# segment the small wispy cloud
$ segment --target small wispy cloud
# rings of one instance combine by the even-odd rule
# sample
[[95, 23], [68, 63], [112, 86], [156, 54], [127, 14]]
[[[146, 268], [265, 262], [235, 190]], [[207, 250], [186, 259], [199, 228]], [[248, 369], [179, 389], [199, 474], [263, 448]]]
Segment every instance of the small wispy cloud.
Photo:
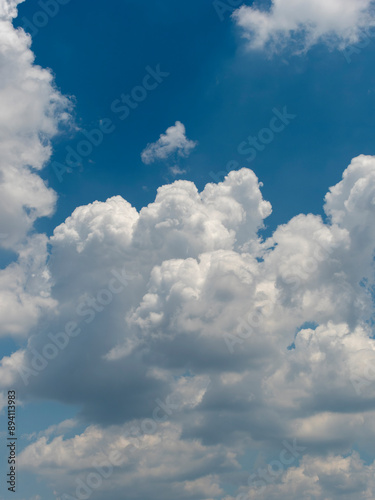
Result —
[[148, 144], [142, 153], [141, 156], [143, 163], [150, 164], [158, 160], [164, 160], [175, 154], [181, 157], [187, 157], [197, 145], [196, 141], [189, 140], [186, 136], [186, 129], [183, 123], [176, 121], [175, 125], [168, 128], [165, 133], [160, 135], [160, 137], [156, 142]]
[[34, 432], [30, 434], [26, 434], [22, 436], [24, 438], [30, 441], [34, 440], [38, 440], [44, 437], [48, 438], [48, 439], [54, 436], [59, 436], [72, 429], [77, 425], [77, 421], [74, 419], [68, 419], [58, 424], [50, 426], [46, 430], [39, 432]]
[[169, 171], [170, 171], [172, 175], [176, 176], [185, 174], [186, 172], [186, 170], [181, 168], [177, 165], [173, 165], [175, 166], [170, 167]]

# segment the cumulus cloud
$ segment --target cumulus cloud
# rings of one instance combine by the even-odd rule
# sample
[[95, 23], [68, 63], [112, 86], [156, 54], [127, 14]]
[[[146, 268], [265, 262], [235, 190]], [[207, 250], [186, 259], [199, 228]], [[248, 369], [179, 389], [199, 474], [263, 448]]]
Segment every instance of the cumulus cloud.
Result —
[[22, 437], [31, 440], [39, 440], [43, 438], [50, 438], [56, 435], [60, 436], [68, 430], [76, 428], [77, 422], [73, 419], [68, 419], [56, 425], [51, 426], [45, 430], [38, 432], [39, 433], [34, 432], [30, 434], [23, 435]]
[[[49, 294], [48, 272], [45, 268], [47, 238], [32, 234], [34, 223], [38, 218], [53, 215], [57, 197], [54, 191], [48, 187], [38, 173], [47, 163], [52, 153], [51, 140], [59, 131], [60, 125], [68, 125], [70, 104], [67, 98], [61, 95], [54, 85], [52, 73], [34, 64], [34, 55], [30, 49], [31, 39], [22, 29], [15, 30], [10, 20], [16, 16], [16, 8], [20, 1], [0, 0], [0, 72], [2, 76], [0, 83], [1, 112], [0, 117], [0, 247], [17, 251], [19, 260], [7, 268], [0, 271], [0, 300], [1, 308], [0, 335], [25, 335], [30, 327], [35, 324], [42, 310], [54, 306]], [[41, 252], [38, 256], [36, 249]]]
[[0, 4], [0, 18], [3, 19], [8, 19], [8, 20], [17, 16], [17, 8], [16, 10], [17, 5], [23, 2], [25, 0], [2, 0]]
[[186, 170], [182, 169], [177, 165], [175, 165], [169, 168], [170, 171], [173, 176], [184, 175], [182, 174], [186, 173]]
[[[375, 438], [375, 344], [372, 333], [375, 235], [373, 225], [375, 186], [375, 157], [359, 156], [345, 171], [342, 180], [329, 190], [325, 200], [326, 222], [316, 215], [299, 215], [280, 227], [265, 242], [259, 235], [272, 206], [262, 198], [261, 185], [252, 170], [232, 171], [221, 184], [209, 184], [200, 193], [192, 182], [180, 181], [159, 188], [155, 201], [138, 212], [120, 196], [78, 208], [53, 234], [48, 267], [49, 298], [55, 305], [33, 329], [25, 348], [2, 360], [0, 372], [1, 385], [16, 387], [21, 399], [41, 398], [82, 405], [78, 421], [88, 427], [75, 438], [53, 437], [50, 432], [35, 437], [20, 457], [22, 466], [49, 477], [59, 494], [74, 494], [79, 478], [83, 479], [100, 455], [102, 460], [120, 446], [122, 461], [114, 469], [108, 498], [116, 499], [125, 486], [131, 499], [162, 498], [228, 498], [224, 484], [241, 493], [251, 472], [240, 465], [244, 453], [264, 454], [266, 466], [285, 440], [297, 440], [304, 450], [298, 462], [287, 465], [280, 480], [250, 494], [250, 498], [303, 498], [303, 488], [320, 499], [340, 497], [332, 488], [337, 474], [327, 456], [332, 453], [339, 472], [342, 464], [357, 471], [352, 485], [342, 477], [345, 492], [356, 491], [359, 498], [375, 494], [373, 483], [361, 487], [369, 469], [360, 455], [350, 454], [355, 443], [363, 453], [369, 452]], [[53, 355], [52, 341], [61, 345]], [[206, 456], [205, 468], [196, 465]], [[91, 498], [102, 498], [99, 490]]]
[[11, 264], [6, 268], [0, 271], [0, 337], [12, 335], [19, 337], [27, 335], [30, 327], [36, 324], [42, 311], [51, 310], [56, 304], [51, 295], [50, 273], [46, 265], [47, 257], [47, 244], [48, 240], [45, 235], [36, 235], [28, 239], [27, 246], [20, 248], [18, 261]]
[[[209, 184], [200, 192], [192, 182], [182, 181], [159, 187], [155, 201], [138, 211], [120, 196], [78, 207], [54, 232], [52, 237], [30, 233], [36, 218], [51, 214], [56, 196], [37, 175], [52, 153], [50, 143], [66, 116], [67, 100], [55, 90], [50, 72], [34, 65], [29, 38], [10, 24], [18, 2], [0, 0], [0, 63], [5, 75], [0, 84], [0, 97], [5, 104], [0, 123], [0, 193], [5, 212], [0, 216], [1, 232], [12, 234], [3, 245], [18, 250], [18, 260], [0, 272], [1, 329], [4, 335], [26, 336], [21, 348], [0, 361], [0, 406], [9, 387], [14, 388], [23, 404], [31, 400], [52, 400], [81, 407], [77, 417], [34, 435], [19, 457], [19, 466], [43, 477], [55, 489], [55, 498], [66, 500], [65, 494], [74, 496], [88, 477], [112, 460], [110, 478], [103, 486], [107, 500], [118, 500], [126, 489], [128, 500], [165, 499], [207, 500], [260, 499], [374, 498], [374, 464], [367, 460], [375, 445], [375, 342], [374, 337], [375, 157], [356, 157], [324, 198], [325, 219], [313, 214], [297, 215], [264, 240], [261, 232], [273, 208], [262, 196], [262, 185], [251, 170], [232, 171], [220, 184]], [[354, 36], [353, 25], [360, 26], [369, 2], [343, 3], [342, 16], [335, 24], [326, 4], [313, 17], [312, 4], [304, 7], [312, 28], [324, 12], [327, 27], [306, 35], [309, 44], [333, 32], [344, 41]], [[147, 161], [188, 154], [196, 144], [186, 138], [184, 126], [178, 122], [142, 154]], [[279, 1], [270, 13], [258, 13], [266, 24], [281, 8], [292, 4]], [[282, 460], [278, 476], [269, 472], [275, 458]], [[103, 489], [93, 487], [89, 498], [103, 499]], [[254, 481], [265, 468], [273, 480]], [[268, 24], [260, 46], [270, 41]], [[303, 26], [303, 18], [293, 16], [294, 22]], [[350, 11], [352, 23], [342, 21]], [[302, 451], [293, 456], [293, 445]], [[338, 4], [330, 3], [333, 14]], [[294, 28], [287, 24], [285, 34]]]
[[[353, 499], [366, 500], [373, 497], [375, 489], [374, 479], [375, 463], [366, 465], [355, 452], [346, 457], [331, 455], [323, 458], [313, 457], [304, 457], [298, 467], [291, 467], [277, 478], [273, 477], [268, 483], [263, 480], [261, 486], [246, 488], [242, 488], [242, 492], [236, 500], [254, 499], [259, 500], [274, 500], [295, 499], [308, 500], [312, 498], [336, 500], [340, 499], [349, 500]], [[225, 500], [235, 500], [235, 497], [225, 497]]]
[[2, 105], [0, 120], [0, 231], [3, 236], [0, 240], [0, 245], [7, 248], [15, 248], [24, 240], [37, 218], [52, 215], [56, 200], [56, 195], [45, 183], [38, 174], [51, 156], [50, 140], [58, 133], [59, 124], [68, 120], [69, 101], [55, 89], [51, 72], [34, 64], [34, 55], [30, 49], [31, 39], [22, 29], [15, 30], [11, 23], [11, 18], [16, 16], [16, 7], [19, 1], [0, 0], [0, 71], [2, 75], [0, 86], [0, 98]]
[[[86, 471], [92, 472], [103, 467], [107, 472], [111, 462], [109, 458], [116, 456], [117, 471], [110, 476], [110, 481], [105, 485], [107, 498], [118, 498], [118, 492], [126, 489], [128, 497], [132, 499], [148, 498], [152, 490], [152, 498], [171, 500], [177, 497], [185, 499], [197, 498], [213, 499], [223, 494], [217, 474], [207, 474], [207, 471], [220, 467], [225, 472], [237, 465], [230, 453], [220, 446], [204, 447], [197, 441], [181, 442], [181, 429], [175, 425], [162, 424], [157, 436], [144, 435], [139, 439], [125, 437], [127, 429], [115, 427], [105, 431], [96, 427], [90, 427], [81, 435], [64, 441], [60, 436], [49, 443], [42, 438], [25, 450], [19, 457], [19, 465], [34, 472], [37, 467], [42, 467], [48, 475], [53, 475], [56, 468], [69, 474], [73, 467], [81, 473], [81, 481], [85, 483]], [[59, 490], [69, 495], [68, 488], [71, 486], [73, 495], [80, 483], [71, 484], [70, 478], [60, 475]], [[101, 491], [94, 488], [91, 497], [95, 500], [103, 497]], [[180, 447], [175, 445], [181, 443]]]
[[170, 127], [166, 130], [165, 134], [161, 134], [160, 138], [154, 143], [148, 144], [147, 146], [141, 155], [142, 161], [147, 165], [159, 160], [164, 160], [175, 154], [181, 157], [187, 157], [197, 145], [196, 141], [189, 140], [186, 136], [186, 130], [184, 125], [180, 122], [176, 121], [175, 125]]
[[236, 22], [242, 29], [244, 37], [248, 40], [248, 46], [252, 49], [268, 49], [275, 52], [288, 46], [292, 46], [296, 50], [307, 50], [312, 46], [321, 42], [325, 43], [332, 47], [343, 48], [358, 41], [363, 30], [373, 27], [375, 23], [374, 12], [374, 0], [332, 0], [328, 2], [324, 0], [272, 0], [271, 7], [267, 10], [251, 6], [242, 5], [233, 15]]

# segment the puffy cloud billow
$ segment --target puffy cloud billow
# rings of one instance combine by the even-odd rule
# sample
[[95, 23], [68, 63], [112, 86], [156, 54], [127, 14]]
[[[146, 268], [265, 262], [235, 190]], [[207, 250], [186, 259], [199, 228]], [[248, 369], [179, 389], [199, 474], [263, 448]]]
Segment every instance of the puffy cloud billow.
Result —
[[358, 41], [363, 36], [363, 32], [370, 29], [373, 33], [375, 22], [374, 11], [375, 5], [373, 0], [310, 0], [306, 1], [296, 0], [272, 0], [268, 10], [253, 6], [242, 6], [234, 12], [233, 16], [237, 24], [242, 28], [244, 37], [248, 40], [248, 44], [251, 49], [262, 49], [266, 48], [272, 52], [276, 52], [288, 46], [292, 46], [297, 51], [306, 51], [317, 43], [322, 42], [327, 44], [331, 47], [343, 48]]
[[11, 20], [15, 13], [15, 6], [21, 2], [0, 0], [0, 72], [2, 76], [0, 83], [0, 98], [2, 105], [0, 121], [0, 232], [3, 236], [0, 240], [0, 245], [9, 248], [14, 248], [24, 240], [37, 218], [52, 215], [57, 196], [44, 182], [38, 174], [51, 156], [50, 139], [58, 133], [59, 124], [68, 121], [69, 101], [58, 92], [54, 85], [51, 72], [34, 64], [34, 55], [30, 49], [31, 39], [22, 29], [14, 30]]
[[0, 270], [0, 335], [12, 334], [18, 336], [27, 334], [29, 325], [34, 324], [42, 311], [51, 307], [54, 301], [50, 298], [48, 272], [45, 268], [46, 248], [46, 239], [39, 235], [33, 235], [33, 225], [38, 218], [53, 215], [57, 197], [55, 192], [49, 188], [39, 174], [50, 158], [52, 151], [50, 141], [59, 131], [60, 126], [68, 126], [70, 119], [69, 114], [70, 104], [68, 99], [60, 94], [54, 84], [51, 72], [34, 64], [34, 55], [30, 49], [31, 39], [22, 29], [13, 29], [12, 18], [16, 16], [16, 7], [21, 1], [0, 0], [0, 99], [1, 103], [0, 124], [0, 248], [14, 251], [19, 254], [19, 261], [6, 269]]
[[[29, 38], [10, 24], [17, 2], [0, 0], [2, 67], [7, 69], [1, 82], [2, 102], [20, 106], [6, 110], [10, 120], [0, 119], [1, 189], [17, 222], [6, 246], [18, 251], [18, 260], [0, 272], [2, 335], [25, 335], [23, 347], [0, 362], [0, 390], [16, 389], [21, 401], [50, 400], [81, 407], [77, 417], [30, 437], [30, 443], [19, 456], [19, 467], [33, 472], [50, 485], [56, 499], [83, 498], [118, 500], [126, 495], [127, 500], [170, 499], [205, 500], [286, 499], [374, 499], [375, 389], [374, 292], [375, 208], [375, 156], [358, 156], [345, 170], [342, 179], [328, 191], [324, 202], [325, 218], [313, 214], [297, 215], [264, 240], [261, 235], [272, 205], [262, 197], [260, 181], [249, 168], [231, 172], [222, 183], [208, 185], [201, 191], [190, 181], [177, 181], [159, 188], [155, 201], [138, 211], [120, 196], [78, 207], [49, 237], [31, 233], [34, 219], [51, 213], [56, 197], [37, 174], [51, 155], [49, 142], [59, 129], [59, 122], [66, 119], [67, 100], [55, 90], [50, 72], [33, 65]], [[7, 232], [8, 216], [3, 216], [3, 232]]]
[[[54, 307], [31, 331], [26, 348], [1, 361], [2, 385], [13, 384], [25, 402], [35, 397], [82, 405], [78, 421], [88, 428], [74, 439], [40, 434], [19, 456], [22, 466], [46, 477], [54, 486], [60, 499], [66, 493], [76, 498], [78, 485], [86, 484], [88, 471], [106, 463], [114, 451], [120, 457], [113, 466], [108, 497], [116, 500], [125, 487], [131, 499], [182, 497], [191, 499], [276, 498], [370, 498], [375, 494], [374, 483], [368, 480], [374, 465], [364, 460], [375, 442], [375, 344], [372, 330], [375, 234], [372, 222], [375, 209], [375, 157], [359, 156], [345, 171], [342, 180], [328, 191], [325, 201], [326, 222], [316, 215], [299, 215], [280, 227], [265, 241], [259, 236], [272, 207], [263, 199], [257, 177], [248, 169], [231, 172], [221, 184], [209, 184], [200, 193], [192, 182], [178, 181], [160, 188], [155, 201], [138, 212], [120, 196], [77, 208], [50, 238], [51, 253], [47, 268]], [[282, 470], [260, 481], [257, 471], [264, 471], [281, 452], [285, 442], [304, 449], [294, 461], [282, 462]], [[254, 459], [258, 465], [243, 465], [250, 449]], [[101, 488], [91, 488], [94, 500], [102, 497]]]
[[156, 161], [164, 160], [174, 155], [182, 157], [187, 157], [197, 145], [197, 142], [191, 140], [186, 137], [186, 128], [181, 122], [177, 121], [174, 126], [169, 127], [163, 135], [162, 133], [156, 142], [148, 144], [141, 155], [142, 161], [146, 164], [150, 164]]

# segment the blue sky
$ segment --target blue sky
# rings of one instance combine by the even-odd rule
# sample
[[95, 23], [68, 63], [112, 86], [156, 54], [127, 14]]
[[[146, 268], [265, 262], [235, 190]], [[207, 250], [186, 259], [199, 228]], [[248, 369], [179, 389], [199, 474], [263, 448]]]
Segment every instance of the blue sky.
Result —
[[[340, 50], [329, 51], [325, 46], [317, 46], [302, 58], [286, 53], [269, 57], [263, 54], [246, 52], [239, 42], [239, 34], [227, 12], [222, 22], [211, 2], [129, 1], [111, 1], [103, 16], [103, 5], [93, 0], [88, 8], [85, 2], [71, 2], [37, 34], [32, 43], [37, 63], [53, 70], [59, 89], [76, 99], [75, 112], [78, 125], [87, 130], [95, 129], [100, 119], [111, 116], [111, 102], [123, 92], [128, 92], [143, 79], [146, 66], [159, 65], [171, 75], [125, 122], [117, 122], [117, 129], [88, 159], [81, 174], [67, 175], [60, 184], [49, 168], [42, 173], [59, 194], [59, 207], [49, 229], [65, 219], [76, 206], [120, 194], [139, 208], [152, 201], [158, 186], [171, 178], [162, 164], [152, 168], [141, 163], [140, 153], [148, 142], [152, 142], [178, 119], [186, 125], [189, 137], [199, 141], [199, 146], [186, 163], [189, 172], [182, 177], [194, 181], [201, 188], [212, 179], [208, 173], [226, 171], [228, 161], [238, 161], [240, 166], [250, 166], [264, 184], [265, 198], [271, 200], [275, 210], [267, 224], [272, 228], [299, 213], [320, 213], [325, 190], [340, 179], [343, 166], [360, 153], [371, 154], [373, 149], [374, 68], [372, 62], [372, 42], [358, 54], [353, 54], [350, 65]], [[250, 135], [255, 135], [268, 124], [274, 107], [285, 107], [298, 117], [293, 124], [249, 165], [237, 152], [238, 145]], [[63, 137], [54, 143], [54, 159], [65, 159], [65, 146], [77, 143], [80, 135]], [[23, 25], [22, 17], [30, 18], [41, 9], [36, 2], [30, 0], [20, 5], [16, 25]]]
[[[273, 1], [248, 2], [218, 13], [220, 2], [153, 0], [69, 1], [40, 28], [32, 28], [42, 11], [41, 0], [0, 0], [0, 19], [5, 33], [0, 45], [13, 48], [12, 62], [0, 62], [4, 76], [1, 131], [7, 165], [20, 169], [18, 185], [38, 194], [23, 203], [17, 187], [5, 182], [0, 233], [8, 235], [0, 250], [0, 296], [4, 293], [0, 339], [2, 391], [15, 387], [20, 398], [18, 417], [20, 466], [17, 497], [21, 500], [65, 500], [63, 493], [74, 494], [77, 478], [85, 478], [99, 449], [109, 450], [132, 425], [140, 425], [154, 409], [155, 399], [164, 400], [171, 394], [196, 398], [156, 431], [161, 440], [158, 461], [171, 469], [169, 441], [188, 458], [172, 474], [155, 472], [148, 491], [142, 483], [147, 476], [139, 464], [154, 468], [154, 452], [134, 451], [135, 482], [128, 478], [128, 464], [117, 467], [107, 499], [119, 500], [123, 487], [129, 488], [129, 500], [144, 500], [149, 497], [213, 500], [245, 500], [247, 478], [283, 453], [285, 440], [299, 439], [306, 453], [286, 465], [313, 471], [298, 490], [267, 481], [266, 490], [255, 489], [251, 498], [299, 498], [309, 487], [317, 500], [340, 498], [334, 479], [324, 480], [330, 455], [338, 470], [361, 471], [359, 480], [348, 481], [343, 498], [371, 498], [375, 485], [368, 479], [375, 463], [369, 447], [375, 438], [370, 422], [375, 406], [372, 371], [375, 350], [370, 320], [373, 316], [373, 232], [375, 101], [374, 37], [363, 34], [375, 25], [372, 0], [361, 0], [361, 9], [348, 0], [334, 0], [335, 15], [325, 10], [322, 0], [310, 0], [316, 11], [304, 10], [302, 1], [290, 13], [291, 0], [280, 0], [278, 11]], [[72, 320], [83, 330], [25, 387], [18, 371]], [[67, 154], [110, 119], [112, 129], [77, 168], [58, 177], [55, 165], [66, 165]], [[156, 72], [163, 73], [161, 80], [122, 121], [113, 104]], [[14, 67], [27, 76], [33, 63], [18, 56], [29, 51], [25, 40], [11, 38], [11, 23], [31, 34], [35, 64], [49, 71], [23, 81]], [[266, 319], [248, 345], [237, 334], [241, 319], [251, 313]], [[111, 295], [108, 304], [95, 311], [87, 327], [78, 306], [89, 299]], [[119, 293], [109, 285], [126, 267], [130, 280]], [[162, 157], [160, 145], [180, 132], [178, 144]], [[357, 392], [353, 373], [361, 379], [366, 392]], [[259, 144], [259, 151], [250, 153], [249, 136]], [[209, 456], [203, 475], [194, 467]], [[202, 193], [208, 183], [215, 183], [198, 200], [193, 185]], [[362, 350], [367, 371], [358, 376]], [[27, 104], [10, 92], [19, 86]], [[101, 500], [103, 492], [94, 490], [89, 498]], [[148, 163], [141, 154], [148, 150], [154, 155]], [[42, 76], [53, 74], [54, 80], [44, 85]], [[1, 480], [1, 498], [10, 498]], [[347, 433], [363, 424], [350, 441]], [[0, 420], [3, 433], [7, 422], [3, 411]], [[320, 484], [310, 484], [314, 474], [321, 478]], [[0, 454], [2, 477], [5, 469], [4, 454]], [[330, 362], [338, 376], [331, 381]], [[179, 179], [191, 182], [166, 187]], [[233, 338], [240, 348], [231, 353]], [[280, 128], [268, 135], [275, 121]], [[29, 113], [30, 103], [36, 102], [34, 113]], [[272, 313], [264, 312], [272, 302]]]

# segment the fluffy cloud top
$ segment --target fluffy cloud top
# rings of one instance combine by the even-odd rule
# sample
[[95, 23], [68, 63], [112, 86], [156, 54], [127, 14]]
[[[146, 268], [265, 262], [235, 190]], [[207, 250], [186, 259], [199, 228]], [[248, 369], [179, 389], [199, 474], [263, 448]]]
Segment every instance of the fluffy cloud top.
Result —
[[53, 213], [57, 197], [54, 191], [47, 186], [38, 173], [46, 164], [52, 153], [50, 141], [59, 131], [60, 124], [67, 124], [69, 118], [68, 111], [70, 107], [69, 101], [56, 90], [51, 72], [34, 64], [34, 55], [30, 49], [31, 39], [21, 29], [15, 30], [11, 22], [16, 13], [16, 7], [21, 1], [0, 0], [0, 99], [1, 103], [0, 124], [0, 247], [15, 250], [19, 255], [19, 261], [0, 271], [0, 335], [24, 335], [35, 322], [44, 308], [51, 308], [54, 302], [50, 298], [48, 279], [48, 272], [45, 268], [46, 248], [46, 238], [39, 236], [30, 236], [35, 221], [41, 217], [49, 216]]
[[0, 18], [3, 19], [9, 19], [13, 18], [17, 16], [17, 8], [16, 10], [17, 5], [23, 2], [25, 0], [1, 0], [0, 5]]
[[362, 30], [374, 26], [375, 21], [374, 14], [374, 4], [373, 0], [286, 0], [273, 0], [270, 9], [266, 11], [259, 8], [243, 5], [233, 15], [238, 25], [243, 29], [244, 37], [248, 39], [250, 49], [262, 49], [266, 47], [272, 51], [277, 51], [291, 44], [297, 50], [306, 50], [318, 42], [323, 42], [335, 47], [342, 48], [358, 40]]
[[16, 15], [17, 1], [0, 0], [0, 72], [2, 76], [0, 82], [0, 99], [1, 103], [0, 126], [0, 234], [4, 237], [0, 238], [0, 246], [16, 249], [25, 239], [37, 218], [52, 215], [56, 200], [56, 194], [48, 187], [38, 174], [51, 156], [50, 139], [58, 133], [59, 124], [68, 120], [67, 111], [70, 102], [55, 89], [51, 72], [34, 65], [34, 56], [30, 49], [31, 39], [21, 30], [15, 30], [9, 20]]
[[185, 127], [181, 122], [177, 121], [174, 126], [169, 127], [164, 134], [161, 134], [160, 138], [154, 143], [148, 144], [147, 146], [141, 155], [142, 161], [146, 164], [150, 164], [158, 160], [164, 160], [177, 153], [178, 156], [188, 156], [196, 146], [197, 142], [190, 140], [186, 136], [186, 131]]

